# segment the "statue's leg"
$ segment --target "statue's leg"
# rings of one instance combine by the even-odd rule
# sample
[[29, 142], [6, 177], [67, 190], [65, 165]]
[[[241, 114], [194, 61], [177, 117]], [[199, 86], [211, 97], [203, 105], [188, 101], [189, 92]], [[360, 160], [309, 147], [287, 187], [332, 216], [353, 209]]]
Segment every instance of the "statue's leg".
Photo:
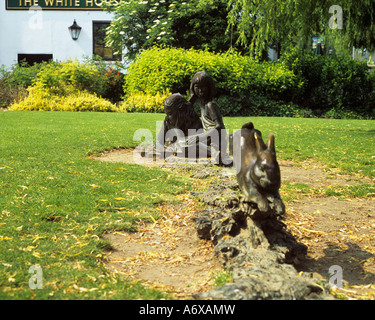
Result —
[[259, 192], [255, 187], [251, 188], [250, 187], [249, 193], [248, 200], [257, 204], [258, 208], [261, 212], [268, 212], [270, 208], [269, 204], [266, 197]]

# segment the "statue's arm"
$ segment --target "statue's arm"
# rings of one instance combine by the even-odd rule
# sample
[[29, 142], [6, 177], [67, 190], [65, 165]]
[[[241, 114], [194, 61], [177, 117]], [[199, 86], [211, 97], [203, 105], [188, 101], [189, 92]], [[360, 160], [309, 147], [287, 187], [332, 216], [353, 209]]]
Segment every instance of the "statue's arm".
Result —
[[188, 102], [190, 104], [192, 105], [190, 106], [194, 106], [194, 104], [198, 98], [194, 93], [190, 98]]
[[225, 129], [224, 122], [223, 124], [223, 119], [221, 115], [220, 111], [217, 105], [213, 102], [209, 102], [207, 106], [207, 111], [209, 114], [211, 118], [216, 124], [216, 125], [215, 129], [219, 130], [221, 129]]
[[165, 122], [165, 120], [164, 120], [161, 128], [157, 136], [156, 141], [156, 147], [163, 148], [164, 148], [165, 139], [165, 135], [167, 130]]

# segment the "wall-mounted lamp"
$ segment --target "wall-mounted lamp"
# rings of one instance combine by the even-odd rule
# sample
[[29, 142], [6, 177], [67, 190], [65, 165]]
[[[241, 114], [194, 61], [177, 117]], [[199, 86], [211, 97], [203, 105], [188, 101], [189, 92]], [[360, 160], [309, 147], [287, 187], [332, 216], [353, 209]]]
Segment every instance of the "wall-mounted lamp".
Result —
[[76, 21], [75, 19], [73, 25], [68, 28], [70, 33], [73, 40], [77, 40], [78, 39], [82, 28], [76, 23]]

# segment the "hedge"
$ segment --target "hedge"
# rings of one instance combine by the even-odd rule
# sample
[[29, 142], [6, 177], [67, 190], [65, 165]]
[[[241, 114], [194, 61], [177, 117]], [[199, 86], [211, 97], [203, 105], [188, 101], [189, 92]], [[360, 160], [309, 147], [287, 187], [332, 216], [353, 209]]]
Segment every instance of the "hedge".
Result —
[[[2, 99], [5, 104], [15, 101], [12, 110], [54, 110], [144, 112], [164, 112], [163, 103], [170, 93], [180, 92], [188, 98], [190, 82], [195, 73], [202, 70], [207, 71], [215, 81], [217, 90], [216, 100], [224, 116], [279, 116], [300, 117], [375, 118], [375, 72], [369, 73], [366, 63], [339, 56], [317, 56], [304, 52], [286, 52], [279, 62], [259, 62], [234, 52], [217, 54], [208, 51], [153, 47], [142, 52], [130, 66], [125, 77], [121, 74], [118, 65], [111, 66], [92, 60], [82, 63], [74, 61], [59, 63], [53, 62], [28, 70], [19, 68], [10, 73], [1, 70], [0, 86]], [[15, 81], [19, 90], [14, 90], [10, 83]], [[23, 86], [32, 83], [27, 93]]]
[[204, 70], [210, 74], [216, 83], [217, 91], [217, 100], [224, 116], [246, 116], [251, 115], [276, 116], [282, 115], [291, 116], [318, 116], [353, 117], [358, 118], [375, 116], [375, 73], [369, 73], [366, 63], [340, 56], [315, 56], [308, 52], [299, 52], [295, 51], [285, 53], [279, 62], [260, 62], [236, 53], [217, 54], [206, 51], [154, 47], [142, 52], [129, 67], [124, 86], [124, 91], [128, 97], [143, 95], [151, 96], [169, 91], [173, 93], [178, 92], [188, 95], [189, 86], [192, 77], [197, 71]]
[[349, 113], [356, 113], [364, 115], [371, 115], [375, 116], [375, 72], [370, 73], [366, 62], [352, 59], [350, 56], [344, 56], [334, 55], [330, 56], [314, 55], [308, 52], [303, 52], [293, 51], [284, 54], [280, 63], [293, 72], [303, 84], [303, 85], [293, 98], [294, 102], [300, 105], [311, 109], [319, 113], [331, 110], [336, 110], [332, 113], [343, 111]]
[[[204, 70], [214, 79], [219, 96], [226, 96], [230, 100], [251, 94], [260, 95], [273, 100], [289, 101], [303, 84], [293, 72], [281, 65], [267, 62], [260, 63], [249, 58], [236, 53], [218, 54], [206, 51], [171, 48], [163, 49], [156, 47], [142, 52], [130, 66], [125, 79], [124, 90], [127, 96], [140, 95], [138, 94], [154, 95], [166, 92], [188, 94], [191, 79], [196, 72]], [[242, 108], [238, 104], [229, 104], [221, 107], [224, 115], [232, 114]]]
[[[28, 96], [21, 101], [19, 101], [10, 106], [10, 110], [35, 110], [68, 111], [116, 111], [118, 110], [110, 100], [115, 100], [119, 98], [116, 87], [121, 83], [120, 89], [122, 93], [122, 77], [119, 71], [100, 63], [87, 62], [83, 63], [76, 61], [70, 61], [61, 63], [52, 62], [47, 64], [43, 64], [39, 71], [33, 80], [32, 85], [28, 87]], [[104, 95], [107, 99], [101, 97]]]

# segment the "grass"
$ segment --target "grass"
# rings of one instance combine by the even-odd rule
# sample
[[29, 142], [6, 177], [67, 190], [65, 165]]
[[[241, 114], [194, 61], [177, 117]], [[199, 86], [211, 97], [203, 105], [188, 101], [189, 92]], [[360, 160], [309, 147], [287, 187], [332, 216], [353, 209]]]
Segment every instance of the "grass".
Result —
[[372, 178], [375, 177], [375, 121], [355, 120], [318, 119], [272, 118], [229, 118], [225, 121], [227, 126], [233, 128], [240, 128], [244, 122], [252, 121], [255, 127], [261, 131], [265, 140], [270, 132], [275, 133], [278, 157], [284, 159], [302, 160], [307, 159], [312, 159], [323, 162], [333, 168], [339, 168], [348, 173], [358, 173]]
[[[155, 116], [88, 113], [1, 112], [0, 117], [1, 128], [0, 147], [0, 287], [0, 298], [36, 299], [119, 298], [123, 299], [142, 298], [160, 298], [165, 296], [159, 292], [145, 289], [141, 286], [115, 278], [107, 274], [102, 263], [103, 248], [109, 245], [99, 238], [107, 230], [133, 230], [135, 221], [140, 219], [149, 220], [152, 213], [157, 218], [156, 204], [174, 197], [186, 189], [183, 179], [168, 174], [159, 169], [147, 169], [141, 166], [104, 163], [87, 158], [88, 154], [116, 147], [134, 147], [133, 132], [139, 128], [154, 123]], [[43, 268], [44, 290], [32, 290], [28, 289], [29, 267], [38, 264]]]
[[[308, 159], [325, 164], [330, 168], [339, 168], [342, 173], [357, 174], [374, 179], [375, 175], [375, 121], [369, 120], [303, 119], [289, 118], [230, 118], [226, 119], [226, 125], [231, 128], [240, 128], [244, 122], [252, 121], [255, 127], [261, 131], [265, 141], [270, 132], [274, 133], [278, 159], [300, 161]], [[323, 192], [328, 196], [332, 195], [350, 197], [364, 197], [373, 198], [375, 194], [374, 184], [360, 183], [355, 186], [346, 187], [324, 188]], [[297, 197], [307, 193], [317, 193], [306, 185], [286, 183], [284, 187], [285, 201], [290, 201], [289, 197]]]
[[214, 275], [214, 279], [213, 279], [216, 286], [223, 286], [228, 283], [233, 283], [233, 276], [231, 272], [227, 270], [223, 270], [223, 271], [218, 272]]
[[[148, 129], [155, 134], [155, 123], [165, 117], [161, 114], [75, 113], [65, 112], [0, 112], [0, 299], [159, 299], [168, 297], [165, 293], [147, 288], [140, 283], [121, 278], [107, 272], [103, 262], [104, 249], [111, 246], [100, 237], [108, 230], [134, 230], [136, 221], [158, 218], [157, 204], [172, 200], [191, 188], [188, 180], [156, 168], [151, 169], [135, 165], [98, 162], [87, 156], [115, 148], [125, 148], [137, 146], [139, 141], [133, 141], [134, 132], [140, 128]], [[262, 131], [264, 138], [272, 131], [276, 137], [276, 145], [279, 158], [301, 160], [310, 158], [347, 172], [356, 172], [374, 179], [375, 169], [375, 121], [304, 119], [274, 118], [252, 118], [255, 127]], [[28, 283], [30, 277], [29, 268], [34, 265], [41, 265], [43, 272], [43, 290], [30, 290]], [[375, 191], [372, 185], [360, 184], [356, 188], [342, 191], [359, 196]], [[247, 118], [225, 118], [226, 126], [231, 130], [240, 128]], [[305, 189], [305, 186], [290, 186], [291, 189]]]

